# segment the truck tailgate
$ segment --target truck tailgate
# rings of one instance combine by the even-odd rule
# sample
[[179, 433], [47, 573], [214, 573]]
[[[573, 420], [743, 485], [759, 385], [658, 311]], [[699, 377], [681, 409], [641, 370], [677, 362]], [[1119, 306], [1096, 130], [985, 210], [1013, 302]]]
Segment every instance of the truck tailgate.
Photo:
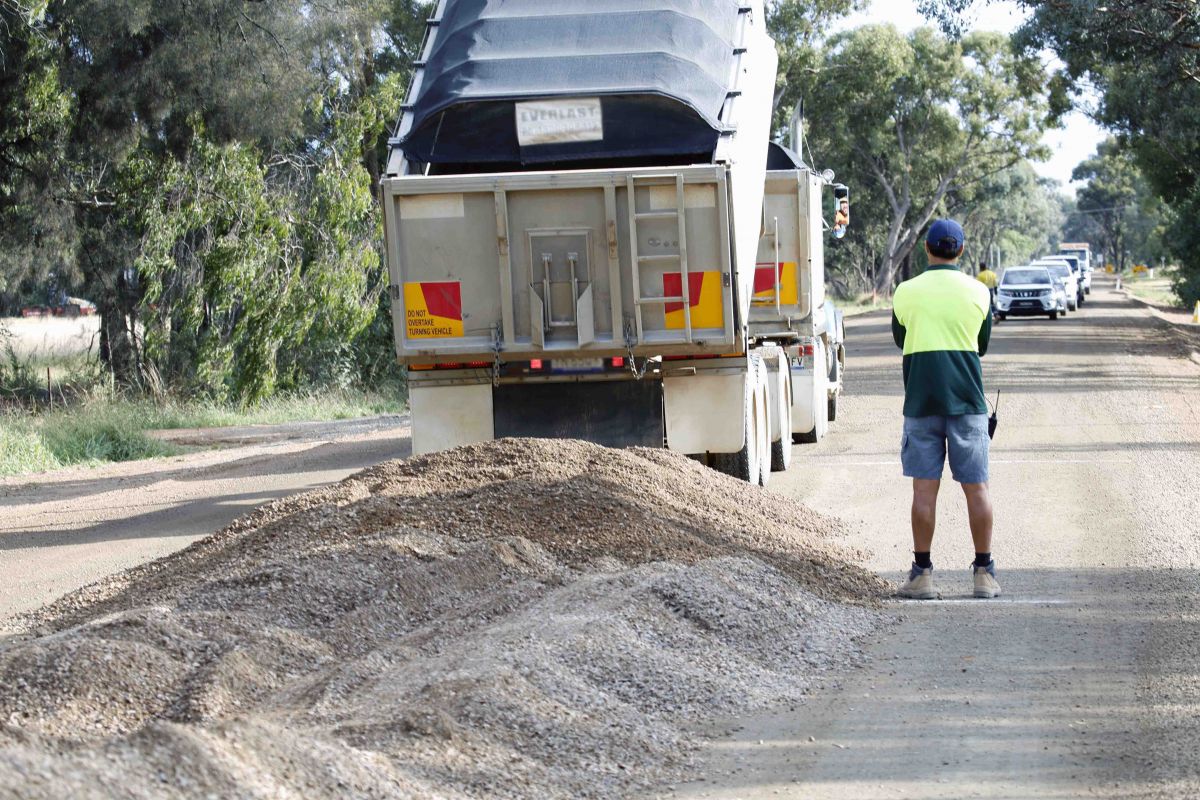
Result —
[[520, 360], [583, 353], [589, 356], [723, 353], [737, 348], [727, 171], [720, 165], [638, 169], [395, 177], [382, 182], [386, 243], [398, 354], [403, 362]]

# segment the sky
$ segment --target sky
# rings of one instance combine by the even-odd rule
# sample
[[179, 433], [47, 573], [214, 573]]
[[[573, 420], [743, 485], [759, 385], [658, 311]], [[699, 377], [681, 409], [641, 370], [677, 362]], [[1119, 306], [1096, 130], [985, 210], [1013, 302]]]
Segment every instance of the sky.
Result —
[[[1044, 140], [1051, 150], [1052, 156], [1048, 161], [1034, 164], [1038, 174], [1058, 181], [1063, 192], [1073, 195], [1073, 187], [1070, 177], [1074, 167], [1093, 153], [1106, 134], [1085, 115], [1076, 111], [1066, 116], [1063, 128], [1046, 132]], [[890, 22], [903, 31], [909, 31], [919, 26], [931, 24], [917, 11], [915, 0], [872, 0], [867, 11], [853, 15], [840, 24], [838, 28], [849, 28], [868, 23]], [[1013, 2], [996, 2], [973, 11], [973, 28], [979, 30], [995, 30], [1007, 33], [1015, 31], [1028, 15]]]

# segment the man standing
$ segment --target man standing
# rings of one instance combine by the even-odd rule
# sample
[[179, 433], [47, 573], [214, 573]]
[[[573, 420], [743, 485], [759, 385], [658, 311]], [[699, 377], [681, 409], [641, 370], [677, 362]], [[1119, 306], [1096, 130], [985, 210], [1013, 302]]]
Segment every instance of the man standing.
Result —
[[953, 478], [964, 488], [976, 557], [972, 568], [974, 597], [991, 598], [1000, 594], [991, 553], [993, 515], [988, 486], [989, 434], [980, 357], [986, 353], [991, 333], [990, 294], [984, 285], [959, 271], [958, 262], [965, 244], [964, 232], [958, 222], [947, 219], [934, 221], [925, 240], [930, 265], [924, 273], [900, 285], [894, 295], [892, 327], [896, 345], [902, 348], [905, 392], [903, 434], [901, 452], [904, 475], [913, 479], [912, 526], [915, 558], [907, 581], [898, 591], [903, 598], [932, 599], [938, 596], [932, 577], [931, 547], [935, 528], [937, 497], [947, 454]]

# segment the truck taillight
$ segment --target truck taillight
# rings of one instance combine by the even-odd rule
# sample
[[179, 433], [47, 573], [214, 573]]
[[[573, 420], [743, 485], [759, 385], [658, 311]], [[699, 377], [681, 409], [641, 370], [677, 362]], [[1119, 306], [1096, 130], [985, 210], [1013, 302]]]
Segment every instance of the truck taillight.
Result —
[[543, 359], [532, 359], [529, 363], [530, 370], [539, 370], [543, 369]]
[[625, 367], [625, 359], [622, 357], [613, 357], [610, 361], [612, 367], [617, 369]]
[[798, 347], [798, 354], [802, 356], [811, 356], [815, 355], [815, 345], [810, 343], [811, 344], [803, 344]]

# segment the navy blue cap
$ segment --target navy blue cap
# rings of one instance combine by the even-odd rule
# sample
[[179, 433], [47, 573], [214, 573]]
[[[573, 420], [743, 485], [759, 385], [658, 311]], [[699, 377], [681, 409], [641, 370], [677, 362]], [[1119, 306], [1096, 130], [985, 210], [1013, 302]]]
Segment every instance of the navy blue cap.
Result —
[[956, 253], [965, 246], [965, 235], [960, 223], [951, 219], [938, 219], [930, 226], [926, 239], [927, 244], [932, 248], [942, 252]]

